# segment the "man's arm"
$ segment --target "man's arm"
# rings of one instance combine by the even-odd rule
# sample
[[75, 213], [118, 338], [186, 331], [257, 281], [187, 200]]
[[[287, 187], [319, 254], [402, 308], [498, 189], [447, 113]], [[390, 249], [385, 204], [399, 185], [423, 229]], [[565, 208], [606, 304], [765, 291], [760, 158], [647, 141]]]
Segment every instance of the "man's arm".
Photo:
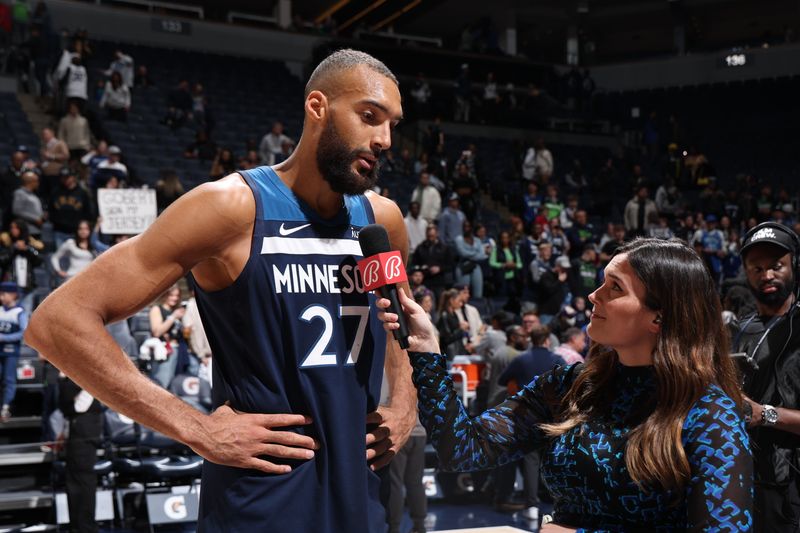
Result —
[[206, 459], [216, 463], [277, 473], [291, 471], [288, 465], [277, 465], [260, 458], [264, 455], [305, 459], [314, 455], [308, 448], [316, 447], [312, 439], [292, 432], [270, 431], [272, 427], [306, 424], [311, 421], [299, 414], [240, 414], [223, 405], [210, 415], [205, 415], [154, 383], [140, 372], [117, 345], [104, 326], [132, 315], [153, 300], [192, 268], [200, 284], [209, 290], [217, 290], [232, 283], [242, 270], [247, 259], [236, 247], [248, 247], [255, 213], [255, 201], [245, 183], [235, 174], [221, 181], [202, 185], [179, 199], [143, 234], [119, 244], [98, 257], [86, 270], [58, 289], [42, 303], [33, 315], [25, 334], [25, 341], [93, 396], [113, 409], [189, 446]]
[[54, 160], [60, 163], [65, 163], [69, 158], [69, 150], [66, 144], [63, 140], [59, 140], [55, 147], [55, 153]]
[[[389, 385], [390, 405], [379, 408], [375, 413], [368, 414], [367, 423], [379, 423], [379, 428], [367, 434], [367, 445], [372, 447], [367, 449], [367, 460], [375, 459], [371, 466], [375, 470], [387, 465], [406, 442], [416, 422], [417, 409], [416, 404], [417, 398], [416, 391], [411, 380], [411, 367], [408, 356], [391, 335], [387, 335], [386, 355], [384, 368]], [[400, 251], [405, 265], [408, 260], [408, 238], [401, 212], [395, 203], [371, 192], [368, 197], [375, 213], [376, 222], [386, 227], [392, 249]], [[407, 283], [402, 283], [400, 289], [410, 293]]]
[[259, 156], [262, 161], [267, 161], [269, 157], [270, 153], [268, 136], [266, 134], [262, 139], [259, 145]]
[[64, 140], [66, 137], [66, 129], [65, 118], [62, 118], [59, 122], [59, 123], [56, 135], [58, 139]]
[[[776, 407], [778, 414], [778, 421], [775, 425], [767, 427], [772, 427], [778, 430], [788, 432], [796, 435], [800, 435], [800, 410], [791, 409], [783, 407]], [[745, 396], [745, 401], [749, 403], [752, 410], [752, 414], [748, 423], [748, 428], [751, 428], [763, 425], [763, 418], [762, 413], [763, 409], [763, 405], [757, 403]]]

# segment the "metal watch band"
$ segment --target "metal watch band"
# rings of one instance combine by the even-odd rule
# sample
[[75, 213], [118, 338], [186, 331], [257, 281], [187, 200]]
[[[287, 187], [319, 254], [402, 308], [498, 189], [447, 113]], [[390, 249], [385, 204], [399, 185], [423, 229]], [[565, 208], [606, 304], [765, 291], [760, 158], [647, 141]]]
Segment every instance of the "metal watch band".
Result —
[[764, 404], [762, 412], [762, 424], [768, 426], [774, 426], [778, 421], [778, 412], [774, 406]]

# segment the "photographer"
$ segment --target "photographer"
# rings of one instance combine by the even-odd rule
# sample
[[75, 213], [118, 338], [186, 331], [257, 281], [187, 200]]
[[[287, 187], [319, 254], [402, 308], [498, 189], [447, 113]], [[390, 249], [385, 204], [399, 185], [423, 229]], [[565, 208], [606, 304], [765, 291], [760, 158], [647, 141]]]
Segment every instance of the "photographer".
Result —
[[800, 238], [788, 228], [777, 223], [767, 222], [754, 227], [745, 237], [741, 251], [748, 287], [756, 300], [757, 313], [751, 317], [742, 319], [733, 334], [733, 352], [743, 360], [743, 388], [748, 406], [752, 408], [748, 424], [754, 461], [755, 501], [754, 523], [756, 532], [795, 532], [799, 530], [800, 502], [798, 487], [800, 480], [800, 410], [800, 315], [797, 311], [797, 258], [800, 251]]

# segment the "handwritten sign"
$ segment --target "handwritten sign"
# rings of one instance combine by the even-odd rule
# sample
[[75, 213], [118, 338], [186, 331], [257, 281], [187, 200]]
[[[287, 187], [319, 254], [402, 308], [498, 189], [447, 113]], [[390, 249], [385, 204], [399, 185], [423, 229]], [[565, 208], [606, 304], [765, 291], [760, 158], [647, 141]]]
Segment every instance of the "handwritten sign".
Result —
[[155, 221], [157, 215], [156, 198], [156, 190], [148, 189], [98, 189], [98, 200], [99, 212], [102, 219], [101, 232], [107, 234], [126, 234], [131, 235], [141, 233]]

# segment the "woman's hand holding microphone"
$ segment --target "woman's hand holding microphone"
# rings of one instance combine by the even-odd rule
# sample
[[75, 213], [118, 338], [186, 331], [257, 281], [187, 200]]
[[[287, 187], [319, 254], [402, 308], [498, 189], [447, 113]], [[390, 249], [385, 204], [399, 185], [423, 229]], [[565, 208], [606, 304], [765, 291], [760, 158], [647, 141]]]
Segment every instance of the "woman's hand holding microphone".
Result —
[[[399, 301], [405, 313], [409, 331], [409, 351], [439, 353], [440, 349], [436, 337], [435, 328], [426, 312], [412, 299], [407, 296], [406, 292], [398, 287], [398, 295]], [[378, 317], [384, 324], [384, 329], [389, 333], [399, 328], [397, 314], [386, 311], [390, 305], [390, 300], [379, 297], [376, 304], [379, 309]]]

